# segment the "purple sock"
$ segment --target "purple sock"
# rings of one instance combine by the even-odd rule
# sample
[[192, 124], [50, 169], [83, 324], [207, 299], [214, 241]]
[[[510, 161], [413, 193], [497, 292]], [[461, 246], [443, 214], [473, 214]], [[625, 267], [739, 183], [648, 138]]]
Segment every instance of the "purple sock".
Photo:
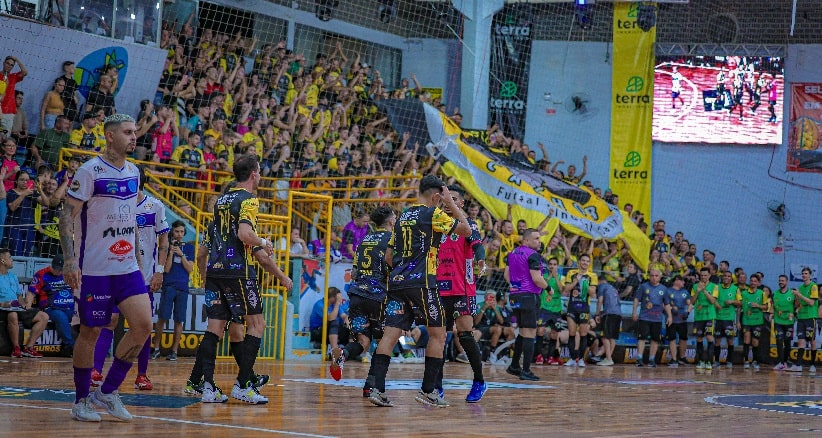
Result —
[[102, 374], [105, 361], [112, 344], [113, 338], [113, 331], [104, 327], [100, 332], [95, 348], [94, 355], [94, 360], [93, 367]]
[[143, 347], [138, 356], [138, 375], [146, 375], [151, 351], [151, 338], [149, 337]]
[[118, 389], [124, 380], [133, 364], [131, 362], [127, 362], [115, 356], [112, 364], [106, 377], [104, 382], [101, 387], [101, 392], [104, 394], [109, 394]]
[[80, 368], [74, 367], [74, 378], [76, 394], [76, 398], [75, 402], [78, 402], [82, 399], [89, 396], [91, 381], [91, 376], [92, 368]]

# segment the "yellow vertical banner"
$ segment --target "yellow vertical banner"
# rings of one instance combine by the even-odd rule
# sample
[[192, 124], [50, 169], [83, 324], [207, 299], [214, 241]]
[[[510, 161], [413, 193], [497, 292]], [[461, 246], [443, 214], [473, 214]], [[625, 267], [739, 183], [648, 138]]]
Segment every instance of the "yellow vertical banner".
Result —
[[655, 21], [656, 4], [640, 2], [614, 2], [613, 43], [611, 149], [609, 182], [611, 190], [619, 195], [620, 204], [630, 203], [649, 218], [651, 211], [651, 193], [653, 90], [656, 28]]

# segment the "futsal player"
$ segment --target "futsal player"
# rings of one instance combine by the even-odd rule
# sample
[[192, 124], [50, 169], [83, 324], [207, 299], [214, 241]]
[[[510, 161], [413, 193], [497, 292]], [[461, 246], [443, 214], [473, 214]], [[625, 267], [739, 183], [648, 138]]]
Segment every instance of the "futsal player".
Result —
[[253, 370], [265, 326], [262, 304], [257, 282], [256, 271], [250, 264], [253, 255], [263, 269], [277, 277], [284, 288], [290, 289], [293, 283], [278, 267], [270, 256], [274, 251], [270, 241], [257, 235], [257, 217], [260, 203], [255, 195], [261, 177], [259, 164], [255, 157], [246, 155], [236, 160], [233, 169], [237, 185], [219, 197], [214, 207], [214, 219], [210, 228], [210, 240], [211, 250], [206, 254], [197, 254], [201, 278], [205, 278], [205, 302], [208, 321], [207, 330], [198, 348], [195, 368], [201, 365], [203, 377], [202, 398], [203, 402], [223, 402], [227, 400], [213, 380], [217, 345], [225, 329], [226, 321], [243, 318], [247, 327], [243, 343], [232, 346], [239, 349], [234, 355], [239, 356], [239, 372], [230, 397], [251, 404], [265, 404], [269, 400], [260, 394]]
[[569, 296], [566, 319], [568, 323], [569, 335], [570, 336], [568, 346], [571, 358], [565, 365], [585, 367], [584, 355], [587, 348], [590, 317], [590, 307], [589, 302], [590, 298], [596, 299], [596, 289], [598, 285], [598, 277], [590, 268], [591, 257], [590, 253], [593, 248], [593, 240], [588, 249], [588, 253], [580, 255], [578, 261], [578, 268], [570, 270], [566, 273], [563, 292]]
[[[464, 350], [473, 372], [473, 381], [471, 389], [466, 397], [466, 402], [473, 403], [479, 402], [487, 390], [482, 371], [482, 359], [479, 346], [473, 334], [473, 316], [477, 311], [476, 282], [474, 272], [474, 263], [477, 262], [480, 268], [480, 276], [484, 275], [485, 265], [485, 253], [477, 223], [467, 217], [472, 233], [467, 237], [452, 234], [446, 236], [438, 251], [437, 286], [445, 312], [446, 330], [456, 326], [457, 335], [460, 344]], [[456, 207], [462, 211], [465, 201], [462, 189], [451, 185], [448, 189]], [[442, 392], [443, 367], [441, 368], [437, 378], [436, 388]], [[443, 205], [444, 211], [452, 217], [457, 214], [447, 205]]]
[[684, 107], [684, 99], [680, 96], [682, 89], [682, 80], [684, 79], [681, 73], [678, 72], [677, 66], [673, 66], [672, 79], [671, 94], [672, 108], [676, 110], [676, 100], [678, 99]]
[[[388, 245], [397, 216], [392, 209], [382, 205], [369, 214], [374, 230], [365, 236], [355, 252], [352, 273], [352, 284], [348, 291], [350, 300], [348, 314], [351, 335], [354, 341], [347, 343], [344, 349], [337, 347], [332, 350], [332, 360], [330, 366], [330, 374], [336, 381], [341, 379], [344, 362], [350, 358], [355, 358], [370, 348], [372, 340], [382, 338], [384, 316], [382, 307], [386, 294], [388, 277], [391, 267], [386, 260], [386, 255], [389, 250]], [[368, 375], [363, 390], [364, 397], [368, 397], [374, 378]]]
[[[385, 327], [384, 334], [372, 359], [370, 374], [374, 376], [374, 384], [370, 392], [369, 401], [378, 406], [392, 406], [392, 402], [385, 396], [385, 380], [390, 362], [390, 355], [403, 330], [409, 330], [414, 320], [427, 327], [429, 335], [422, 386], [415, 399], [419, 403], [437, 407], [445, 407], [449, 405], [435, 390], [436, 379], [442, 364], [446, 331], [442, 314], [443, 309], [437, 288], [436, 275], [438, 249], [444, 235], [456, 234], [465, 237], [470, 236], [472, 231], [463, 212], [457, 208], [447, 188], [441, 179], [433, 175], [427, 175], [420, 180], [418, 191], [419, 202], [402, 212], [395, 224], [392, 236], [388, 245], [393, 251], [386, 253], [386, 259], [393, 267], [390, 274], [385, 309]], [[437, 207], [441, 200], [456, 215], [456, 220]]]
[[[721, 307], [718, 302], [719, 293], [717, 285], [710, 281], [710, 270], [704, 267], [700, 269], [700, 277], [698, 282], [692, 286], [691, 295], [694, 306], [694, 310], [693, 331], [697, 338], [696, 351], [696, 358], [697, 364], [696, 369], [701, 369], [712, 370], [712, 364], [714, 345], [714, 325], [717, 310]], [[704, 343], [707, 339], [707, 349]]]
[[[724, 339], [727, 347], [727, 351], [726, 368], [732, 368], [733, 343], [736, 336], [737, 320], [737, 309], [740, 302], [740, 290], [737, 286], [733, 284], [733, 274], [729, 271], [725, 271], [722, 275], [721, 283], [718, 287], [719, 297], [716, 299], [720, 307], [717, 309], [714, 330], [714, 335], [716, 339], [716, 343], [713, 357], [714, 367], [720, 368], [721, 339]], [[745, 368], [749, 367], [747, 360], [747, 354], [744, 355]]]
[[[743, 333], [743, 359], [745, 363], [744, 368], [752, 367], [755, 370], [759, 370], [759, 359], [760, 351], [759, 344], [765, 322], [764, 313], [769, 310], [769, 298], [767, 294], [761, 286], [761, 278], [759, 274], [752, 274], [750, 278], [750, 286], [746, 291], [740, 292], [741, 322]], [[748, 363], [748, 352], [752, 347], [753, 355], [751, 363]]]
[[[79, 294], [78, 309], [80, 320], [80, 333], [75, 345], [73, 361], [74, 368], [75, 402], [71, 411], [71, 417], [79, 421], [100, 422], [101, 418], [92, 405], [104, 407], [110, 415], [127, 422], [133, 418], [121, 401], [118, 390], [148, 337], [151, 329], [151, 306], [139, 264], [139, 245], [136, 232], [136, 216], [140, 173], [135, 165], [126, 161], [126, 154], [136, 146], [136, 130], [134, 118], [123, 114], [115, 114], [105, 119], [104, 126], [107, 147], [102, 155], [92, 158], [80, 167], [73, 178], [59, 222], [60, 238], [65, 260], [64, 277], [68, 285]], [[90, 394], [94, 347], [101, 328], [110, 323], [112, 306], [117, 306], [130, 323], [129, 330], [119, 343], [110, 369], [102, 385]]]
[[[687, 320], [690, 313], [693, 309], [692, 301], [690, 293], [684, 287], [684, 278], [680, 275], [674, 276], [672, 285], [668, 290], [668, 295], [671, 308], [672, 323], [667, 329], [667, 338], [669, 342], [669, 350], [671, 354], [671, 358], [670, 367], [675, 368], [686, 364], [686, 357], [688, 334]], [[677, 339], [679, 348], [677, 350]]]
[[779, 288], [774, 293], [772, 298], [773, 306], [773, 315], [774, 329], [777, 346], [777, 363], [773, 370], [784, 371], [788, 370], [788, 357], [794, 333], [795, 315], [795, 302], [796, 298], [792, 290], [788, 290], [788, 277], [784, 274], [779, 276], [778, 282]]
[[[801, 272], [803, 282], [798, 289], [792, 289], [795, 299], [797, 324], [796, 325], [796, 334], [798, 341], [798, 353], [797, 364], [792, 367], [789, 371], [802, 372], [805, 361], [804, 354], [809, 343], [814, 342], [816, 331], [816, 320], [818, 316], [818, 304], [819, 294], [817, 284], [811, 280], [811, 271], [809, 267], [804, 267]], [[814, 368], [808, 371], [815, 373], [815, 349], [812, 349], [810, 366]]]

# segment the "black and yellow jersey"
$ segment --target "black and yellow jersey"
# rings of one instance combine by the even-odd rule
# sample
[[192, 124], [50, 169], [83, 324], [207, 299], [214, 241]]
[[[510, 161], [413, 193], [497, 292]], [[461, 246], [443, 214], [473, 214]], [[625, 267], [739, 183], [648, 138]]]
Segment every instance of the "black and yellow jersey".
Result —
[[382, 301], [387, 290], [387, 281], [391, 268], [386, 262], [385, 257], [391, 237], [391, 231], [383, 230], [377, 230], [367, 234], [359, 245], [353, 260], [352, 279], [352, 286], [347, 293]]
[[254, 252], [261, 247], [248, 247], [239, 239], [238, 234], [240, 222], [250, 225], [256, 232], [259, 203], [257, 197], [243, 188], [234, 188], [218, 198], [214, 208], [214, 218], [209, 231], [209, 254], [207, 266], [207, 276], [221, 278], [241, 278], [256, 279], [256, 271], [252, 257]]
[[435, 288], [437, 283], [436, 278], [437, 271], [438, 249], [445, 235], [451, 234], [456, 226], [456, 220], [437, 207], [428, 207], [421, 204], [416, 204], [402, 212], [395, 224], [388, 246], [394, 248], [393, 267], [390, 274], [389, 285], [389, 290], [421, 288]]

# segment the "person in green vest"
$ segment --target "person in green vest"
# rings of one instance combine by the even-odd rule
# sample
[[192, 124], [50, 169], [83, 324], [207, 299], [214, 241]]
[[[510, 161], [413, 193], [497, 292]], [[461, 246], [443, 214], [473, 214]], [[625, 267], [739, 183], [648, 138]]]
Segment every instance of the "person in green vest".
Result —
[[[710, 281], [710, 270], [704, 267], [700, 269], [700, 281], [692, 286], [691, 294], [694, 305], [694, 316], [693, 331], [697, 338], [696, 353], [696, 360], [698, 361], [696, 369], [711, 370], [714, 345], [714, 322], [717, 310], [721, 308], [718, 302], [719, 294], [718, 286]], [[707, 339], [707, 349], [703, 343]]]
[[722, 274], [721, 284], [718, 286], [719, 296], [717, 300], [720, 306], [716, 313], [715, 329], [716, 345], [714, 353], [714, 367], [719, 368], [720, 364], [721, 342], [724, 338], [727, 349], [726, 364], [728, 369], [732, 369], [732, 358], [737, 325], [737, 311], [739, 303], [741, 290], [733, 282], [733, 274], [729, 271], [724, 271]]
[[[811, 281], [811, 271], [809, 267], [804, 267], [801, 272], [803, 283], [798, 289], [792, 289], [792, 292], [796, 299], [796, 316], [797, 320], [796, 331], [798, 342], [798, 354], [797, 363], [788, 370], [795, 372], [802, 372], [805, 361], [804, 354], [808, 343], [812, 342], [815, 347], [816, 321], [818, 314], [818, 300], [819, 296], [817, 284]], [[816, 373], [815, 363], [816, 350], [814, 347], [811, 351], [811, 355], [809, 373]]]
[[780, 371], [784, 371], [788, 369], [787, 363], [794, 332], [795, 314], [795, 303], [796, 299], [792, 291], [788, 289], [788, 277], [783, 274], [778, 278], [779, 289], [774, 292], [772, 299], [774, 330], [777, 348], [777, 363], [773, 370]]
[[[740, 298], [739, 302], [741, 309], [741, 325], [743, 332], [743, 354], [744, 368], [747, 369], [751, 367], [755, 370], [759, 370], [759, 341], [762, 334], [765, 321], [765, 314], [770, 308], [770, 300], [768, 295], [763, 289], [761, 285], [761, 276], [753, 273], [750, 277], [750, 287], [745, 291], [740, 293]], [[748, 360], [748, 353], [752, 348], [753, 354], [750, 363]]]
[[[538, 317], [538, 327], [535, 350], [537, 354], [536, 363], [546, 363], [550, 365], [560, 365], [558, 342], [558, 335], [561, 330], [560, 324], [563, 311], [562, 292], [563, 276], [558, 272], [559, 262], [556, 257], [551, 257], [548, 261], [548, 269], [543, 275], [547, 283], [548, 287], [543, 290], [540, 297], [540, 307]], [[543, 355], [543, 341], [547, 336], [548, 347]]]

